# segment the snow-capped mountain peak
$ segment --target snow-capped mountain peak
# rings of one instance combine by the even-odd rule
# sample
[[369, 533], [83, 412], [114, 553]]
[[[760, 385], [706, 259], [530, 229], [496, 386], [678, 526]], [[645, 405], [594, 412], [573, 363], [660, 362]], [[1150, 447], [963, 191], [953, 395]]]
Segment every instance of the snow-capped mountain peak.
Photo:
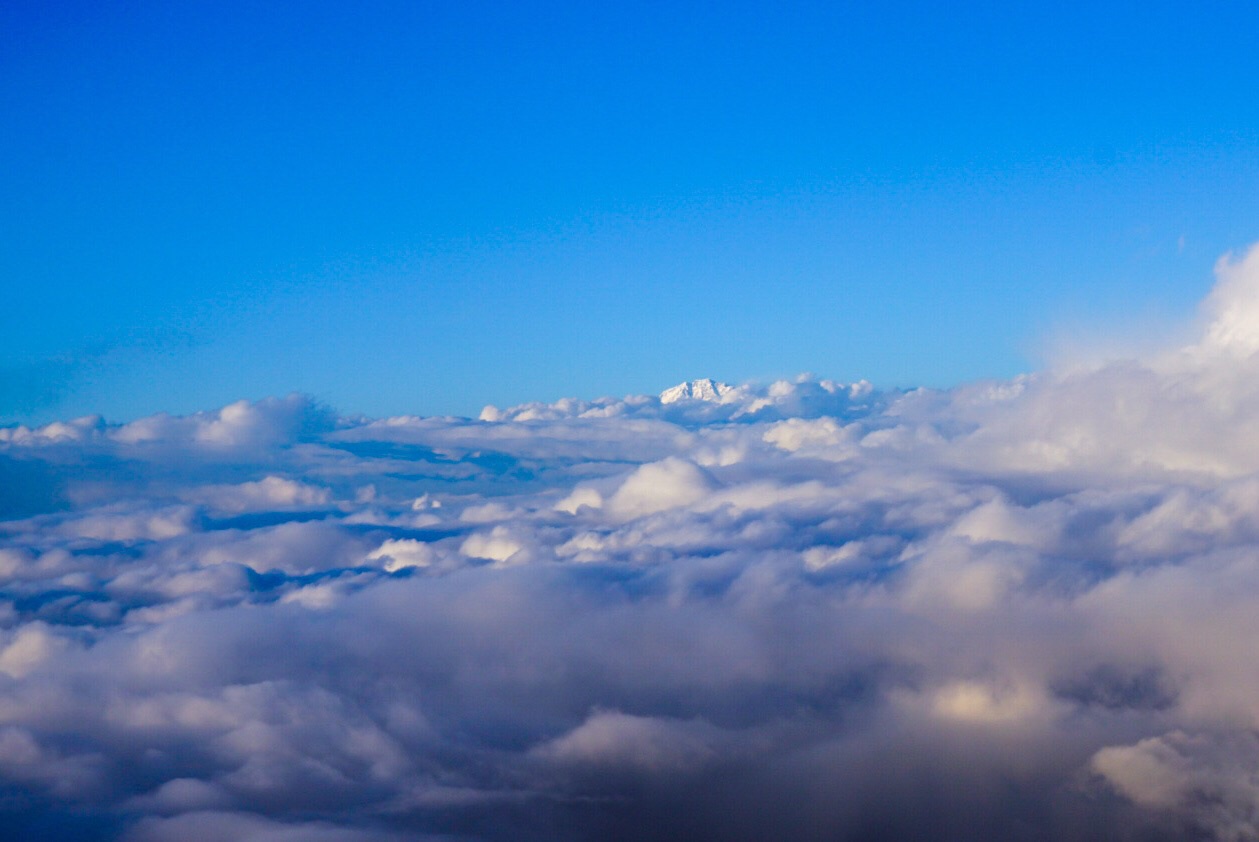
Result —
[[681, 383], [660, 393], [659, 399], [662, 404], [669, 404], [688, 399], [719, 403], [723, 402], [723, 398], [736, 390], [731, 385], [714, 381], [710, 377]]

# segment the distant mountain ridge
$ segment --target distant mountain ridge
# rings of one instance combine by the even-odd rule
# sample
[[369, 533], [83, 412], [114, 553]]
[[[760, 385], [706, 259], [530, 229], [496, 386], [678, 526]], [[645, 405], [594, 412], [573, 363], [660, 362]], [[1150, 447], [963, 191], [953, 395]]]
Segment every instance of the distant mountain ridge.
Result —
[[863, 417], [901, 395], [899, 391], [877, 391], [867, 380], [845, 383], [802, 375], [792, 380], [781, 380], [766, 384], [745, 384], [734, 386], [707, 377], [683, 382], [654, 395], [631, 395], [620, 398], [606, 397], [589, 400], [564, 398], [552, 403], [534, 402], [503, 408], [487, 405], [480, 415], [480, 421], [495, 422], [555, 420], [565, 418], [629, 417], [666, 420], [673, 423], [690, 424], [720, 421], [743, 422], [773, 421], [785, 418], [831, 416], [841, 418]]

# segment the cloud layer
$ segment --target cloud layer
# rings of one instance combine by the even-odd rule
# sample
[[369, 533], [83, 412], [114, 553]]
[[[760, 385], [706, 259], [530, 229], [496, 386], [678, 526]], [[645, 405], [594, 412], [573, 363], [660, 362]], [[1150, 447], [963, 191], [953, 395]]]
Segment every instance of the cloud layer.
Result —
[[1199, 342], [1147, 358], [940, 391], [887, 392], [807, 377], [760, 387], [697, 382], [654, 396], [485, 409], [480, 418], [343, 418], [299, 396], [114, 426], [96, 418], [0, 431], [0, 829], [7, 839], [175, 840], [1014, 839], [1259, 839], [1259, 564], [1259, 251], [1221, 262]]

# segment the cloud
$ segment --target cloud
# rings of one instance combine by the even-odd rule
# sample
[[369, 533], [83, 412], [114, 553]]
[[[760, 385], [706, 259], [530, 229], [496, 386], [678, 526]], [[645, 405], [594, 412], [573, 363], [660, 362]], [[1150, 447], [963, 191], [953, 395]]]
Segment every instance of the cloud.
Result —
[[1227, 734], [1187, 734], [1179, 730], [1144, 739], [1132, 745], [1103, 748], [1093, 757], [1092, 766], [1116, 790], [1142, 807], [1181, 814], [1195, 834], [1230, 840], [1245, 840], [1259, 837], [1259, 775], [1256, 771], [1259, 749], [1254, 732]]
[[382, 833], [375, 833], [318, 822], [284, 823], [266, 820], [255, 816], [206, 811], [188, 813], [172, 818], [150, 818], [142, 820], [125, 836], [126, 842], [179, 842], [195, 838], [204, 842], [389, 842], [400, 837]]
[[1196, 348], [1204, 352], [1226, 353], [1240, 357], [1251, 356], [1259, 351], [1259, 308], [1255, 303], [1259, 298], [1259, 248], [1252, 247], [1240, 259], [1228, 254], [1216, 263], [1217, 282], [1204, 303], [1203, 310], [1209, 321], [1201, 341]]
[[701, 500], [713, 489], [713, 482], [704, 472], [691, 462], [673, 456], [664, 460], [643, 465], [628, 476], [608, 501], [607, 509], [615, 518], [626, 520], [657, 512], [688, 506]]
[[330, 501], [328, 489], [280, 477], [269, 475], [257, 481], [228, 485], [215, 485], [192, 489], [183, 495], [187, 500], [204, 504], [221, 512], [238, 514], [248, 511], [278, 511], [325, 506]]
[[184, 417], [158, 415], [117, 426], [95, 417], [0, 432], [0, 829], [7, 838], [340, 840], [831, 839], [1258, 839], [1259, 674], [1248, 667], [1259, 630], [1259, 343], [1259, 251], [1222, 261], [1197, 339], [1141, 357], [941, 390], [886, 391], [804, 376], [765, 385], [691, 381], [662, 394], [486, 408], [480, 419], [339, 417], [301, 395], [243, 403]]
[[718, 754], [709, 744], [703, 723], [684, 723], [629, 715], [612, 711], [600, 711], [594, 713], [583, 723], [568, 733], [534, 748], [534, 754], [560, 766], [605, 767], [652, 776], [690, 771], [714, 759]]

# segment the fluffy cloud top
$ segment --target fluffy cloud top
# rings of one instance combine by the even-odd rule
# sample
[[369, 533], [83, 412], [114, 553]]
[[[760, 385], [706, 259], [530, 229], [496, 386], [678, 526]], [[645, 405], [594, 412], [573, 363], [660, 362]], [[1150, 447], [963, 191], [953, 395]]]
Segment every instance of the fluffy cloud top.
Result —
[[1198, 341], [1145, 358], [941, 391], [886, 392], [807, 377], [761, 386], [696, 381], [650, 396], [485, 409], [480, 418], [340, 418], [299, 395], [114, 426], [97, 417], [0, 432], [0, 830], [6, 838], [115, 840], [736, 839], [1259, 839], [1259, 674], [1252, 651], [1259, 618], [1259, 251], [1221, 262]]

